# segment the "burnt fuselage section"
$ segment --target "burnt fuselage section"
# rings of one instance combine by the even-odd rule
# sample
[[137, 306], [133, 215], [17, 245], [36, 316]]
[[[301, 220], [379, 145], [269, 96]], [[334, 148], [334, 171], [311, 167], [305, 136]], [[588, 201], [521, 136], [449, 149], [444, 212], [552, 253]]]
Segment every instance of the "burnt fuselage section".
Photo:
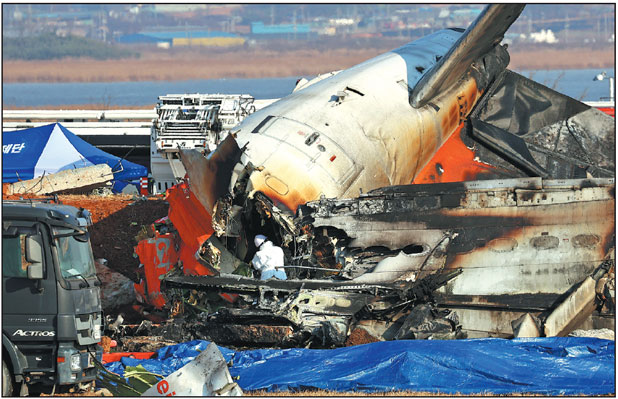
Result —
[[[215, 239], [224, 256], [248, 263], [253, 250], [237, 244], [248, 241], [258, 229], [267, 230], [270, 238], [284, 249], [287, 281], [270, 280], [261, 282], [252, 276], [191, 277], [182, 276], [165, 279], [168, 288], [193, 290], [203, 303], [214, 298], [203, 293], [239, 295], [226, 308], [236, 309], [236, 320], [256, 318], [255, 310], [269, 315], [272, 323], [283, 320], [294, 332], [300, 331], [340, 346], [356, 327], [379, 339], [390, 339], [407, 334], [402, 329], [417, 305], [430, 302], [444, 308], [455, 309], [462, 328], [470, 336], [513, 336], [511, 322], [527, 312], [537, 316], [552, 309], [564, 294], [593, 273], [608, 257], [614, 245], [615, 220], [613, 216], [615, 188], [613, 179], [545, 180], [540, 177], [469, 182], [394, 186], [376, 190], [353, 199], [341, 200], [323, 198], [300, 207], [295, 218], [277, 208], [263, 194], [248, 198], [234, 221], [238, 228], [228, 229], [223, 218], [217, 220], [219, 238]], [[331, 331], [328, 339], [315, 331]], [[388, 317], [380, 317], [376, 310], [381, 308]]]
[[[550, 309], [562, 294], [589, 275], [601, 264], [615, 244], [614, 194], [614, 179], [562, 180], [521, 179], [403, 186], [380, 189], [352, 200], [323, 200], [311, 202], [302, 208], [305, 218], [310, 219], [313, 230], [332, 238], [343, 245], [333, 244], [343, 274], [352, 274], [353, 281], [378, 283], [382, 281], [411, 281], [439, 271], [460, 268], [464, 271], [435, 294], [439, 301], [446, 306], [502, 312], [540, 312]], [[467, 326], [465, 312], [460, 308], [459, 312], [464, 328], [508, 335], [511, 331], [510, 321], [517, 317], [484, 317], [484, 324], [471, 317]], [[357, 275], [358, 269], [366, 272]]]

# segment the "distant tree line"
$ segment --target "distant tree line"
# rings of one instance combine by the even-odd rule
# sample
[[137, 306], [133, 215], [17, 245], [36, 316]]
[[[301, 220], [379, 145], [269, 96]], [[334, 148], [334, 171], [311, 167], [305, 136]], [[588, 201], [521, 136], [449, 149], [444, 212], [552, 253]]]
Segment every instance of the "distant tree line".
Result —
[[37, 36], [12, 38], [3, 37], [2, 55], [4, 59], [44, 60], [64, 58], [65, 57], [88, 57], [96, 59], [114, 59], [132, 57], [139, 57], [139, 53], [120, 48], [114, 47], [96, 40], [74, 36], [68, 36], [64, 37], [58, 36], [54, 33], [44, 33]]

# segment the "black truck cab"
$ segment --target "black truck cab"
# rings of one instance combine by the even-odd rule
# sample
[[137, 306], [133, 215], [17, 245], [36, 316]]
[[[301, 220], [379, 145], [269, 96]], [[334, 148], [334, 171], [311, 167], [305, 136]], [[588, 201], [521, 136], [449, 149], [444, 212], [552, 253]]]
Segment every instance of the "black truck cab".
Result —
[[88, 211], [46, 201], [4, 201], [2, 207], [2, 392], [3, 396], [18, 393], [14, 390], [21, 385], [22, 394], [28, 391], [53, 389], [57, 392], [69, 387], [85, 386], [96, 379], [94, 359], [101, 360], [103, 350], [97, 343], [101, 341], [102, 311], [100, 293], [101, 281], [97, 278], [87, 227], [91, 223]]

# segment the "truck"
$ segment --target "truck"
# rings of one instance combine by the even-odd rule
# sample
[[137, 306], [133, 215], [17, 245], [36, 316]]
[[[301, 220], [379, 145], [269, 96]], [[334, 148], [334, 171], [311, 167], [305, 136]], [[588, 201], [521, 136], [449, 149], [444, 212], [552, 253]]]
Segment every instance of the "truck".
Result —
[[100, 292], [101, 281], [97, 277], [88, 228], [92, 223], [89, 211], [60, 204], [57, 197], [34, 200], [2, 201], [2, 396], [26, 395], [30, 392], [59, 392], [83, 390], [93, 386], [96, 376], [96, 361], [102, 361], [102, 347], [97, 344], [101, 341], [102, 311]]

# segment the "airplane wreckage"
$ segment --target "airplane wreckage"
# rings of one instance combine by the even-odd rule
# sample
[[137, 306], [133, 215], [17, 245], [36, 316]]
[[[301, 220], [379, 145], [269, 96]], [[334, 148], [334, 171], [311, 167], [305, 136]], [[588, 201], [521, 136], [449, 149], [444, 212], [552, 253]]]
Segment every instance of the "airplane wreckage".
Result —
[[[581, 325], [611, 326], [615, 317], [615, 198], [615, 120], [595, 109], [506, 69], [510, 59], [502, 36], [523, 10], [523, 4], [489, 5], [469, 28], [442, 30], [349, 69], [299, 82], [292, 94], [246, 117], [213, 152], [206, 155], [196, 150], [180, 151], [188, 180], [168, 190], [169, 216], [155, 223], [154, 237], [138, 243], [141, 282], [135, 285], [139, 300], [176, 316], [175, 326], [161, 326], [159, 332], [174, 330], [186, 339], [201, 338], [228, 345], [330, 347], [374, 340], [476, 337], [562, 336]], [[276, 266], [287, 278], [261, 280], [249, 264], [257, 249], [253, 238], [260, 233], [284, 251], [284, 264]]]

